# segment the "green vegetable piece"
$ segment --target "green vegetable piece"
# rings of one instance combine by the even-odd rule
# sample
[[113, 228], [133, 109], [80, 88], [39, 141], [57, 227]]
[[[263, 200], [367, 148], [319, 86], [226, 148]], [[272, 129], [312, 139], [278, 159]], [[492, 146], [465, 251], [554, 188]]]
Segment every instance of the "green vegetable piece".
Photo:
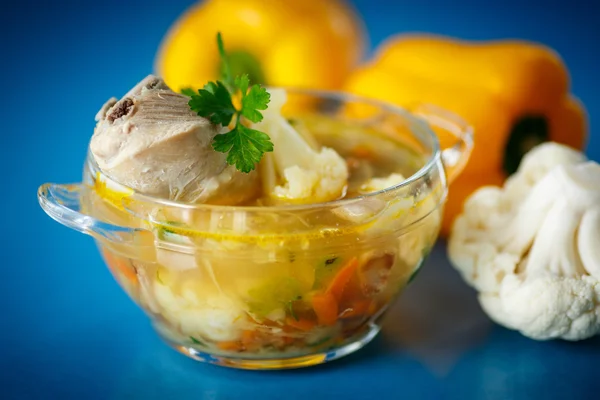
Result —
[[175, 221], [168, 221], [164, 222], [168, 226], [161, 225], [157, 227], [157, 235], [160, 240], [173, 241], [181, 241], [185, 239], [185, 236], [177, 232], [170, 227], [170, 225], [179, 227], [183, 227], [187, 226], [183, 223]]
[[192, 336], [190, 336], [190, 340], [195, 344], [203, 346], [206, 346], [206, 344]]
[[341, 263], [341, 258], [334, 256], [332, 256], [318, 263], [315, 269], [315, 279], [314, 283], [313, 288], [318, 288], [331, 278]]
[[294, 309], [294, 301], [290, 301], [287, 306], [288, 312], [292, 318], [294, 318], [297, 322], [299, 319]]
[[300, 282], [296, 279], [291, 277], [280, 277], [271, 279], [261, 286], [248, 291], [250, 311], [260, 317], [264, 317], [271, 312], [281, 307], [291, 314], [290, 308], [292, 302], [301, 298], [302, 294]]

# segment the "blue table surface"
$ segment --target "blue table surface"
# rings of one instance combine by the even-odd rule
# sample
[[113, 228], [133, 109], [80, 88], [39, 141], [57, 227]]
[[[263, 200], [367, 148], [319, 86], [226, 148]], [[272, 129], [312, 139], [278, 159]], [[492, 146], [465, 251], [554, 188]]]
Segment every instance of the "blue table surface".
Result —
[[[321, 398], [339, 395], [343, 398], [504, 399], [557, 398], [600, 399], [600, 337], [576, 343], [562, 341], [536, 342], [491, 323], [479, 308], [474, 292], [467, 287], [446, 261], [443, 242], [439, 244], [417, 280], [391, 310], [381, 335], [363, 350], [331, 364], [302, 370], [271, 372], [236, 371], [197, 363], [164, 346], [153, 332], [146, 318], [118, 287], [102, 263], [91, 239], [57, 224], [40, 210], [35, 196], [37, 187], [44, 182], [77, 182], [80, 178], [82, 163], [98, 107], [112, 95], [119, 96], [150, 71], [156, 47], [167, 27], [191, 1], [90, 1], [2, 2], [0, 17], [2, 43], [1, 82], [3, 90], [0, 125], [0, 165], [6, 190], [2, 198], [2, 272], [0, 280], [1, 329], [0, 338], [0, 399], [54, 398], [59, 399], [146, 399]], [[572, 91], [584, 101], [589, 111], [592, 135], [587, 150], [591, 159], [600, 160], [600, 132], [597, 123], [600, 113], [598, 2], [576, 1], [528, 3], [524, 1], [478, 2], [356, 0], [356, 5], [367, 23], [372, 47], [391, 33], [403, 31], [429, 31], [471, 39], [518, 37], [540, 41], [558, 49], [572, 73]]]

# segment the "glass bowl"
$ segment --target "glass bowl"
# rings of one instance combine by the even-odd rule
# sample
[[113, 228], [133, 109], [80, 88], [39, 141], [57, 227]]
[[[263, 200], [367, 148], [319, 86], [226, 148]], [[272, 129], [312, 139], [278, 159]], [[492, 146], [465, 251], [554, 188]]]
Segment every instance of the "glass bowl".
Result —
[[[47, 214], [62, 224], [93, 237], [111, 273], [131, 298], [145, 311], [161, 338], [176, 350], [195, 359], [224, 366], [251, 369], [273, 369], [303, 367], [327, 362], [358, 350], [377, 335], [386, 310], [416, 275], [437, 238], [449, 181], [460, 172], [472, 149], [472, 130], [456, 116], [429, 104], [407, 109], [342, 93], [286, 88], [288, 99], [284, 112], [294, 125], [307, 127], [322, 145], [333, 147], [351, 163], [350, 153], [358, 148], [370, 158], [369, 167], [401, 174], [406, 179], [385, 189], [335, 201], [305, 205], [255, 206], [230, 206], [180, 203], [143, 195], [117, 184], [99, 170], [92, 156], [88, 153], [81, 184], [43, 184], [38, 191], [39, 202]], [[442, 133], [453, 139], [441, 150], [438, 137]]]

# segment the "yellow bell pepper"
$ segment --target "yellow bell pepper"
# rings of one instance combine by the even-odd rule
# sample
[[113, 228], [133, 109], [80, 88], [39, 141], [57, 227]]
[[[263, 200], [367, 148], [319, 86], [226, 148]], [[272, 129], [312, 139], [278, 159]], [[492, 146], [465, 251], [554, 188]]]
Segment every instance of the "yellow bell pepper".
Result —
[[479, 187], [486, 185], [501, 185], [509, 174], [515, 171], [523, 155], [535, 145], [545, 141], [553, 141], [565, 144], [577, 149], [583, 149], [587, 140], [587, 116], [581, 103], [569, 93], [569, 79], [567, 69], [557, 54], [543, 45], [522, 41], [507, 41], [469, 42], [447, 37], [430, 35], [399, 35], [391, 38], [381, 45], [371, 61], [354, 72], [346, 82], [345, 90], [356, 94], [387, 101], [408, 108], [424, 103], [431, 103], [458, 114], [475, 129], [475, 146], [464, 171], [450, 186], [442, 231], [442, 235], [447, 234], [454, 218], [461, 210], [465, 198]]
[[234, 76], [242, 72], [249, 73], [252, 82], [276, 86], [333, 89], [340, 88], [345, 79], [362, 57], [366, 44], [365, 28], [357, 13], [344, 0], [314, 0], [292, 1], [268, 0], [206, 0], [193, 6], [176, 21], [165, 36], [156, 57], [155, 70], [175, 91], [187, 87], [201, 87], [209, 81], [217, 79], [222, 66], [215, 40], [217, 32], [221, 32]]

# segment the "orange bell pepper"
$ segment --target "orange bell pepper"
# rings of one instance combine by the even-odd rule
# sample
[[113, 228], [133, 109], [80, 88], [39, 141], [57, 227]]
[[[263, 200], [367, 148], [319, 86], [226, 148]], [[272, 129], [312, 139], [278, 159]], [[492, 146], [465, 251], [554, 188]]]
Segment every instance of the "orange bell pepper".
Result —
[[339, 88], [351, 71], [361, 59], [366, 45], [364, 26], [357, 13], [343, 0], [314, 0], [292, 1], [266, 0], [206, 0], [193, 6], [172, 25], [161, 44], [155, 63], [156, 71], [174, 91], [187, 87], [203, 87], [208, 81], [218, 79], [222, 66], [215, 42], [217, 31], [222, 33], [233, 75], [240, 73], [248, 73], [252, 82], [274, 86], [286, 86], [331, 89]]
[[399, 35], [389, 39], [379, 47], [374, 58], [351, 75], [345, 85], [345, 91], [391, 102], [409, 109], [421, 103], [431, 103], [458, 114], [475, 128], [475, 145], [467, 165], [459, 177], [451, 183], [441, 235], [447, 234], [455, 217], [461, 210], [466, 197], [479, 187], [486, 185], [501, 185], [509, 174], [516, 170], [524, 154], [535, 145], [547, 140], [565, 144], [579, 150], [584, 148], [587, 139], [587, 117], [584, 107], [575, 97], [569, 94], [569, 79], [567, 69], [557, 54], [541, 44], [512, 40], [480, 42], [470, 42], [442, 36], [424, 35]]

